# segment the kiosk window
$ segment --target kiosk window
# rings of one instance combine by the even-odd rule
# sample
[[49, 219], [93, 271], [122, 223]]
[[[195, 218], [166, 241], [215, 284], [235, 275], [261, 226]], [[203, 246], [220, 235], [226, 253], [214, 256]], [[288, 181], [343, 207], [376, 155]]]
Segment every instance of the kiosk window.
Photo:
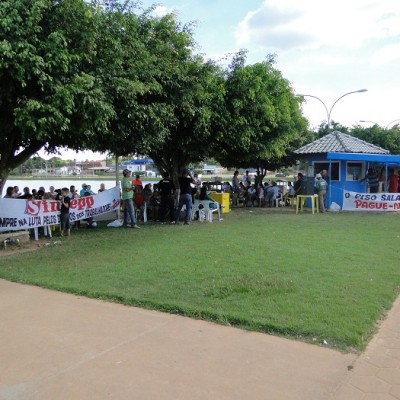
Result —
[[333, 162], [330, 164], [326, 162], [315, 162], [314, 165], [314, 170], [315, 174], [319, 173], [323, 170], [326, 169], [329, 173], [329, 167], [331, 164], [331, 181], [339, 181], [340, 179], [340, 175], [339, 171], [340, 171], [339, 165], [340, 167], [340, 162]]
[[361, 162], [347, 162], [346, 171], [346, 181], [357, 181], [361, 179], [365, 176], [365, 163]]

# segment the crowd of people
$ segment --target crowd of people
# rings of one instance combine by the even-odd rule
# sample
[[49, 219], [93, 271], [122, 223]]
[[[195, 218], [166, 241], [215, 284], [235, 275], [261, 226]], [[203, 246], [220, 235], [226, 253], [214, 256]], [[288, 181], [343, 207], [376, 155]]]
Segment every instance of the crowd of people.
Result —
[[280, 204], [291, 205], [291, 198], [295, 197], [296, 192], [291, 182], [285, 182], [285, 185], [279, 185], [275, 180], [269, 180], [263, 183], [257, 184], [256, 181], [252, 183], [252, 178], [247, 170], [241, 179], [239, 177], [239, 171], [235, 171], [231, 183], [227, 182], [224, 183], [223, 190], [231, 193], [232, 201], [232, 207], [251, 207], [255, 206], [264, 207], [273, 207], [277, 200]]
[[[139, 175], [131, 176], [131, 171], [124, 169], [121, 184], [121, 210], [123, 214], [123, 226], [139, 229], [138, 220], [140, 218], [158, 221], [163, 225], [167, 220], [171, 225], [180, 223], [182, 209], [185, 207], [184, 224], [190, 224], [192, 207], [195, 199], [213, 201], [210, 195], [207, 181], [202, 183], [197, 174], [192, 175], [188, 169], [184, 169], [178, 179], [180, 188], [178, 198], [176, 188], [173, 180], [166, 172], [158, 183], [148, 183], [144, 185]], [[239, 179], [239, 171], [235, 171], [231, 181], [222, 183], [222, 192], [229, 193], [231, 207], [272, 207], [276, 205], [293, 205], [297, 195], [302, 194], [305, 178], [302, 173], [298, 173], [293, 183], [284, 181], [284, 185], [280, 185], [275, 181], [271, 180], [258, 184], [255, 177], [253, 182], [249, 170]], [[84, 183], [79, 191], [74, 184], [68, 188], [56, 189], [52, 185], [47, 192], [43, 186], [32, 190], [28, 187], [24, 187], [21, 193], [18, 186], [8, 186], [4, 198], [50, 200], [57, 200], [61, 202], [60, 216], [61, 226], [61, 234], [70, 235], [69, 208], [71, 200], [79, 197], [95, 195], [90, 185]], [[314, 193], [318, 195], [320, 213], [327, 210], [326, 197], [330, 182], [327, 170], [323, 170], [316, 174], [314, 182]], [[375, 168], [369, 168], [366, 175], [362, 180], [367, 180], [371, 194], [377, 192], [382, 176]], [[388, 186], [387, 191], [393, 193], [400, 191], [399, 178], [394, 168], [389, 168], [387, 180]], [[84, 220], [88, 227], [96, 227], [96, 222], [91, 218]], [[96, 193], [100, 193], [106, 190], [105, 184], [101, 183]], [[80, 221], [76, 221], [75, 227], [80, 228]]]
[[[7, 186], [5, 198], [32, 200], [55, 200], [60, 201], [60, 228], [61, 236], [65, 235], [70, 236], [71, 226], [69, 215], [70, 202], [74, 199], [85, 196], [89, 196], [97, 194], [92, 189], [90, 185], [84, 183], [79, 191], [76, 189], [75, 185], [71, 185], [69, 188], [65, 187], [56, 190], [54, 186], [50, 186], [48, 191], [46, 191], [44, 186], [42, 186], [37, 189], [33, 188], [32, 191], [28, 186], [24, 187], [21, 193], [19, 186]], [[83, 220], [88, 228], [95, 228], [97, 225], [93, 217], [90, 217]], [[99, 194], [105, 190], [105, 184], [101, 182], [98, 192]], [[74, 224], [77, 229], [81, 227], [81, 221], [76, 221]]]
[[[39, 189], [32, 188], [32, 190], [28, 187], [24, 187], [22, 192], [20, 192], [20, 188], [17, 186], [9, 186], [6, 190], [6, 194], [4, 198], [24, 199], [49, 200], [58, 200], [61, 194], [63, 189], [57, 189], [56, 190], [54, 186], [50, 186], [48, 191], [46, 191], [44, 186], [39, 187]], [[78, 192], [75, 185], [71, 185], [69, 189], [67, 187], [68, 195], [71, 199], [87, 195], [97, 194], [92, 190], [91, 185], [82, 184], [82, 189]], [[105, 190], [105, 184], [101, 183], [98, 191], [99, 193]]]
[[[373, 167], [369, 167], [366, 176], [360, 181], [367, 181], [369, 188], [369, 193], [378, 193], [381, 180], [384, 180], [384, 169], [378, 169]], [[395, 169], [391, 167], [388, 170], [387, 183], [387, 187], [386, 192], [391, 193], [400, 193], [400, 178], [397, 174]]]
[[127, 227], [129, 226], [136, 229], [140, 228], [137, 223], [137, 217], [144, 216], [145, 211], [148, 218], [154, 221], [158, 221], [164, 225], [167, 219], [170, 224], [179, 224], [181, 213], [185, 205], [184, 225], [189, 225], [191, 218], [191, 212], [194, 199], [200, 196], [202, 183], [197, 174], [192, 175], [188, 169], [184, 169], [178, 179], [179, 183], [179, 196], [177, 202], [177, 207], [175, 207], [177, 190], [173, 180], [168, 173], [164, 173], [162, 179], [157, 183], [153, 185], [149, 183], [143, 186], [138, 174], [135, 179], [131, 180], [131, 172], [126, 168], [123, 172], [123, 178], [121, 182], [123, 214], [123, 226]]

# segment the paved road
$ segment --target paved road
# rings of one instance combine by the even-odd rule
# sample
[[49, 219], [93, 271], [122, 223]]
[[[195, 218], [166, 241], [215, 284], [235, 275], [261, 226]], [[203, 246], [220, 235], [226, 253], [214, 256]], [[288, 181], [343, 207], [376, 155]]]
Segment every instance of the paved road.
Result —
[[[236, 399], [301, 400], [348, 400], [354, 397], [346, 397], [354, 388], [356, 394], [365, 393], [353, 385], [350, 378], [356, 377], [357, 370], [363, 368], [364, 362], [354, 354], [344, 354], [325, 348], [263, 334], [246, 331], [182, 317], [104, 302], [0, 280], [0, 399], [4, 400], [139, 399], [175, 400], [180, 399], [232, 400]], [[400, 345], [396, 350], [386, 356], [397, 360], [398, 373]], [[398, 333], [400, 324], [398, 320], [393, 329]], [[375, 346], [372, 351], [383, 357]], [[385, 364], [386, 370], [394, 367]]]

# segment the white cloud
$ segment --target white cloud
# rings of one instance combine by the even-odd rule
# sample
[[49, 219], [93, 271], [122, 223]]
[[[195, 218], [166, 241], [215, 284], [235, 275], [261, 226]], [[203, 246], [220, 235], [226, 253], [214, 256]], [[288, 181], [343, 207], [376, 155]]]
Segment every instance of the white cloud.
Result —
[[395, 44], [391, 45], [388, 45], [380, 49], [376, 52], [374, 54], [371, 59], [371, 65], [374, 67], [380, 67], [384, 65], [388, 64], [394, 61], [400, 60], [400, 44]]
[[236, 38], [239, 44], [244, 46], [250, 43], [262, 44], [266, 47], [276, 49], [287, 49], [295, 47], [310, 48], [319, 48], [323, 46], [336, 47], [360, 47], [366, 40], [388, 38], [400, 35], [400, 2], [396, 0], [377, 1], [373, 0], [339, 0], [332, 2], [317, 0], [300, 1], [296, 0], [265, 0], [262, 6], [256, 10], [249, 12], [239, 24], [236, 30]]
[[169, 14], [176, 14], [176, 12], [177, 10], [172, 8], [168, 8], [164, 6], [159, 5], [157, 6], [156, 6], [153, 12], [153, 14], [157, 17], [162, 17]]

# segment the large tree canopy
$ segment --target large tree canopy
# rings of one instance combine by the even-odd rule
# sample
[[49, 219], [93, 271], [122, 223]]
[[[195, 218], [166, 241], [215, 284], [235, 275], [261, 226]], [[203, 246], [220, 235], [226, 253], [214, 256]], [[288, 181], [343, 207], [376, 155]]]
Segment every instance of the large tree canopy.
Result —
[[148, 153], [161, 171], [168, 171], [175, 180], [181, 169], [189, 164], [201, 161], [215, 153], [217, 144], [217, 138], [216, 133], [212, 131], [212, 121], [217, 118], [216, 111], [223, 88], [223, 82], [217, 68], [211, 63], [204, 63], [201, 58], [194, 58], [181, 64], [180, 79], [176, 79], [172, 87], [165, 87], [166, 101], [171, 103], [172, 107], [173, 117], [168, 124], [164, 124], [168, 132], [164, 141], [159, 145], [149, 149]]
[[245, 66], [245, 52], [239, 52], [233, 60], [226, 78], [226, 86], [225, 103], [220, 117], [216, 122], [216, 128], [221, 132], [220, 151], [214, 156], [222, 165], [230, 167], [253, 167], [259, 171], [260, 179], [264, 177], [267, 169], [277, 166], [283, 158], [307, 139], [307, 122], [300, 112], [300, 99], [294, 95], [289, 83], [278, 70], [273, 67], [274, 57], [270, 56], [266, 62]]
[[82, 149], [85, 144], [83, 137], [93, 137], [108, 129], [108, 121], [114, 112], [105, 101], [104, 93], [93, 75], [89, 73], [93, 56], [96, 50], [96, 18], [92, 8], [83, 0], [58, 1], [54, 0], [3, 0], [0, 4], [0, 142], [0, 189], [1, 191], [10, 171], [17, 167], [44, 146], [51, 151], [60, 144]]
[[211, 62], [205, 62], [201, 56], [195, 55], [191, 25], [181, 25], [172, 14], [161, 17], [152, 16], [152, 9], [136, 14], [135, 3], [129, 0], [102, 1], [68, 0], [5, 0], [0, 3], [0, 147], [0, 191], [4, 185], [8, 174], [43, 147], [50, 151], [63, 146], [78, 150], [87, 149], [122, 155], [135, 153], [146, 154], [152, 157], [160, 171], [168, 171], [176, 178], [181, 168], [209, 157], [214, 157], [226, 166], [251, 166], [264, 170], [269, 165], [280, 162], [294, 146], [299, 146], [307, 125], [299, 110], [299, 99], [294, 96], [289, 84], [273, 66], [273, 59], [251, 66], [245, 66], [245, 55], [242, 51], [234, 58], [231, 68], [225, 71]]
[[180, 170], [191, 162], [199, 161], [211, 154], [213, 147], [211, 122], [214, 117], [213, 110], [223, 87], [223, 80], [218, 68], [213, 63], [205, 63], [203, 58], [193, 53], [193, 40], [190, 25], [181, 25], [171, 13], [160, 18], [150, 17], [148, 13], [138, 16], [126, 9], [120, 10], [111, 7], [103, 10], [103, 33], [115, 25], [112, 34], [104, 35], [106, 39], [112, 40], [113, 46], [105, 45], [105, 49], [118, 49], [109, 53], [99, 52], [99, 64], [104, 63], [105, 76], [103, 80], [106, 84], [110, 102], [115, 114], [111, 121], [111, 134], [89, 144], [92, 150], [110, 151], [119, 155], [137, 153], [150, 155], [161, 172], [167, 171], [176, 179]]
[[98, 49], [94, 64], [94, 74], [101, 83], [106, 94], [108, 103], [114, 114], [110, 121], [109, 132], [86, 143], [91, 150], [108, 151], [118, 155], [126, 155], [138, 152], [143, 153], [162, 142], [168, 132], [164, 125], [173, 117], [171, 102], [165, 102], [165, 82], [174, 81], [173, 69], [178, 68], [181, 61], [177, 58], [171, 61], [171, 54], [176, 54], [176, 42], [181, 43], [187, 53], [185, 45], [190, 42], [190, 35], [180, 31], [174, 19], [170, 15], [159, 19], [150, 16], [147, 12], [139, 16], [129, 7], [119, 7], [118, 3], [109, 7], [102, 7], [99, 12]]

